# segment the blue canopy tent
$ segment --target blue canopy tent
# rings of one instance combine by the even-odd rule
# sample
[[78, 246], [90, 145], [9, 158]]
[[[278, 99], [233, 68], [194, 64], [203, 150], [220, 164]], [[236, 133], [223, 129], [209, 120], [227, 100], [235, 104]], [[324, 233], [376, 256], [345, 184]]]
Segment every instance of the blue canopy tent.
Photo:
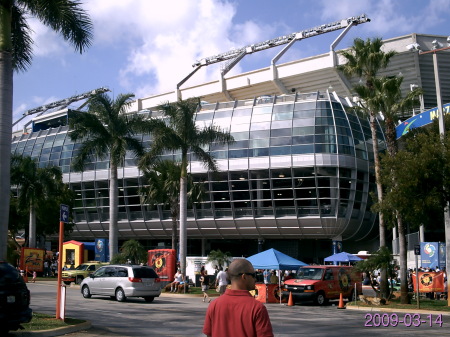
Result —
[[[300, 261], [274, 249], [270, 249], [251, 256], [246, 259], [253, 264], [254, 269], [263, 269], [286, 270], [295, 270], [302, 266], [308, 265], [301, 261]], [[281, 277], [279, 277], [279, 289], [281, 289]], [[281, 295], [280, 297], [280, 305], [281, 303]]]
[[254, 269], [265, 269], [288, 270], [295, 270], [302, 266], [308, 265], [303, 262], [289, 256], [277, 250], [273, 249], [269, 249], [262, 252], [251, 256], [246, 259], [253, 264]]
[[361, 261], [362, 259], [355, 255], [346, 252], [342, 252], [340, 253], [334, 254], [324, 259], [325, 262], [331, 262], [336, 263], [345, 262], [349, 263], [352, 262]]

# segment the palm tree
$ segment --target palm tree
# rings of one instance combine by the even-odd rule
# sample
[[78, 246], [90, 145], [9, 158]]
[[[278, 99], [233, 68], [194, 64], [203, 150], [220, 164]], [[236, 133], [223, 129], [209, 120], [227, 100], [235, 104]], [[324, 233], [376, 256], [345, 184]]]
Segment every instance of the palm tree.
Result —
[[148, 258], [148, 254], [142, 244], [136, 240], [132, 239], [127, 241], [122, 245], [120, 253], [114, 256], [113, 260], [111, 260], [111, 263], [128, 263], [135, 264], [146, 263]]
[[[383, 42], [380, 38], [368, 39], [365, 41], [357, 37], [353, 42], [353, 46], [348, 50], [342, 52], [342, 56], [348, 61], [345, 64], [338, 67], [347, 77], [357, 76], [365, 80], [365, 85], [369, 90], [373, 90], [374, 86], [373, 82], [380, 70], [386, 68], [390, 60], [396, 53], [393, 51], [386, 52], [382, 50]], [[383, 197], [383, 191], [380, 179], [380, 163], [378, 143], [376, 131], [376, 116], [380, 110], [368, 110], [370, 122], [375, 168], [375, 177], [377, 188], [377, 193], [378, 201], [381, 202]], [[379, 225], [380, 247], [386, 247], [386, 240], [385, 225], [383, 215], [379, 212]], [[382, 296], [387, 296], [387, 275], [386, 270], [382, 269], [381, 274], [382, 279], [380, 287]]]
[[[31, 30], [27, 22], [27, 18], [34, 17], [51, 28], [69, 42], [81, 53], [92, 43], [92, 24], [90, 18], [80, 7], [79, 1], [65, 0], [56, 1], [12, 0], [0, 0], [0, 119], [0, 156], [2, 160], [0, 166], [0, 195], [5, 196], [10, 194], [10, 156], [12, 129], [13, 76], [13, 71], [25, 71], [31, 63], [32, 57], [32, 45]], [[7, 239], [9, 208], [9, 198], [2, 197], [0, 201], [0, 259], [5, 259], [7, 250]]]
[[50, 166], [52, 167], [39, 168], [37, 162], [29, 157], [24, 157], [13, 155], [11, 166], [11, 183], [16, 186], [18, 193], [18, 205], [20, 208], [29, 209], [29, 221], [28, 246], [32, 248], [36, 248], [36, 212], [38, 207], [47, 199], [57, 194], [61, 190], [63, 185], [62, 178], [62, 173], [59, 167]]
[[232, 258], [232, 255], [228, 252], [223, 252], [219, 249], [215, 250], [211, 250], [209, 254], [208, 253], [207, 261], [216, 264], [219, 268], [223, 266], [225, 264], [229, 264]]
[[[144, 197], [145, 197], [144, 202], [154, 205], [159, 204], [168, 205], [171, 213], [172, 223], [172, 249], [176, 249], [177, 224], [179, 213], [180, 190], [181, 164], [167, 160], [157, 161], [149, 168], [144, 168], [144, 178], [149, 186], [143, 189]], [[203, 193], [202, 184], [194, 184], [190, 175], [188, 175], [188, 189], [187, 187], [189, 201], [195, 202], [201, 200], [201, 198]]]
[[139, 164], [139, 168], [149, 167], [156, 157], [166, 151], [172, 152], [181, 151], [180, 201], [180, 265], [182, 274], [185, 275], [186, 269], [186, 259], [187, 233], [186, 229], [187, 215], [187, 187], [188, 165], [189, 161], [193, 159], [201, 161], [208, 170], [216, 171], [217, 167], [214, 159], [205, 149], [210, 143], [215, 142], [219, 144], [225, 144], [234, 140], [229, 132], [224, 132], [221, 128], [212, 125], [201, 128], [195, 123], [196, 114], [199, 104], [199, 99], [195, 98], [184, 100], [180, 100], [174, 103], [168, 103], [162, 104], [159, 108], [161, 111], [163, 118], [151, 118], [151, 130], [153, 136], [151, 150], [145, 154]]
[[[401, 86], [403, 81], [403, 77], [381, 77], [372, 79], [372, 89], [362, 85], [355, 86], [354, 91], [363, 99], [363, 103], [366, 111], [378, 111], [383, 112], [388, 156], [393, 157], [397, 154], [398, 148], [395, 125], [401, 113], [410, 110], [419, 103], [419, 98], [423, 91], [418, 88], [408, 93], [406, 97], [402, 97]], [[401, 288], [401, 299], [402, 303], [408, 303], [407, 260], [406, 233], [402, 215], [399, 211], [394, 211], [396, 216], [388, 218], [396, 219], [399, 237], [400, 272]], [[395, 175], [394, 174], [392, 185], [396, 186]]]
[[97, 157], [101, 160], [109, 160], [109, 217], [109, 242], [111, 259], [118, 251], [118, 167], [123, 165], [127, 150], [136, 157], [142, 156], [144, 150], [141, 141], [136, 138], [138, 133], [142, 132], [146, 124], [144, 116], [135, 114], [127, 114], [126, 110], [130, 103], [131, 94], [121, 94], [114, 101], [106, 94], [102, 93], [94, 96], [88, 101], [88, 112], [78, 112], [69, 119], [69, 135], [72, 140], [82, 142], [77, 155], [73, 160], [73, 167], [77, 170], [83, 170], [85, 163]]

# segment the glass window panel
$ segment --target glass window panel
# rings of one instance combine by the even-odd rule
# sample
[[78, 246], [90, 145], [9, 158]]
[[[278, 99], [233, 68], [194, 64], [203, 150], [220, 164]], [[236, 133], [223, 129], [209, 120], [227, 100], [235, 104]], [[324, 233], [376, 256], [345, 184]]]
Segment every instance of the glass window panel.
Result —
[[250, 123], [251, 119], [251, 116], [245, 116], [243, 117], [233, 117], [232, 119], [232, 123], [235, 124], [246, 124]]
[[316, 126], [315, 129], [315, 133], [318, 134], [335, 134], [334, 127], [335, 126]]
[[298, 136], [292, 137], [292, 144], [304, 144], [313, 143], [314, 141], [314, 135], [308, 135], [304, 136]]
[[271, 143], [270, 141], [271, 146], [292, 145], [291, 144], [292, 137], [282, 137], [280, 138], [271, 138]]
[[254, 157], [263, 156], [268, 156], [269, 154], [269, 149], [267, 148], [258, 148], [249, 150], [250, 152], [249, 151], [250, 156]]
[[307, 144], [309, 145], [293, 145], [292, 148], [292, 154], [299, 154], [314, 153], [314, 148], [312, 144]]
[[315, 133], [315, 131], [314, 126], [309, 126], [305, 127], [297, 127], [293, 128], [292, 132], [293, 136], [310, 135], [314, 135]]
[[61, 154], [61, 158], [71, 158], [71, 156], [72, 152], [70, 151], [65, 151], [67, 152], [62, 152]]
[[66, 165], [70, 165], [71, 161], [71, 159], [69, 158], [65, 159], [61, 159], [59, 163], [60, 166]]
[[295, 104], [278, 104], [273, 107], [273, 113], [284, 112], [289, 112], [293, 111], [294, 105]]
[[253, 170], [255, 171], [250, 171], [250, 179], [254, 180], [267, 179], [269, 178], [269, 171], [265, 170]]
[[224, 159], [228, 158], [228, 151], [213, 151], [215, 152], [210, 152], [210, 155], [214, 157], [216, 159]]
[[315, 152], [318, 153], [337, 153], [336, 145], [332, 144], [315, 144]]
[[219, 111], [216, 111], [214, 115], [214, 119], [224, 118], [228, 118], [232, 116], [232, 110], [223, 110]]
[[269, 145], [269, 140], [268, 138], [266, 139], [255, 139], [250, 141], [250, 145], [248, 145], [252, 148], [263, 147], [268, 147]]
[[270, 127], [270, 123], [252, 123], [251, 125], [251, 129], [252, 131], [257, 130], [265, 130], [269, 131]]
[[316, 112], [316, 116], [327, 117], [332, 117], [333, 115], [332, 116], [332, 111], [328, 109], [317, 109]]
[[290, 155], [291, 153], [291, 147], [289, 146], [285, 146], [281, 147], [271, 147], [270, 150], [270, 154], [271, 156], [280, 155]]
[[249, 132], [247, 131], [245, 132], [235, 132], [230, 134], [234, 137], [235, 142], [236, 141], [249, 139]]
[[96, 165], [96, 169], [99, 170], [104, 169], [108, 169], [109, 165], [109, 163], [107, 162], [97, 162]]
[[273, 129], [272, 127], [271, 133], [271, 137], [278, 137], [291, 136], [292, 134], [292, 130], [291, 128], [277, 129]]
[[354, 148], [349, 146], [342, 145], [338, 145], [339, 153], [344, 154], [350, 155], [354, 155]]
[[269, 114], [256, 115], [254, 114], [252, 118], [252, 124], [255, 123], [257, 123], [271, 121], [271, 115]]
[[271, 114], [273, 106], [271, 104], [270, 106], [266, 106], [254, 107], [253, 110], [253, 115]]
[[199, 121], [212, 120], [213, 116], [213, 113], [211, 112], [207, 112], [209, 113], [197, 113], [196, 116], [196, 121]]
[[60, 155], [60, 152], [56, 153], [52, 153], [50, 156], [50, 160], [52, 160], [59, 159]]
[[251, 131], [250, 134], [250, 139], [266, 138], [270, 137], [270, 129], [262, 129], [264, 130], [255, 131]]
[[40, 159], [41, 162], [46, 161], [48, 161], [50, 156], [49, 152], [48, 154], [41, 154]]
[[315, 142], [318, 143], [336, 143], [336, 138], [334, 135], [330, 135], [316, 134], [315, 137]]
[[230, 150], [229, 153], [229, 158], [239, 158], [248, 157], [248, 150], [246, 149], [243, 149], [239, 150]]
[[62, 146], [64, 142], [64, 139], [56, 139], [54, 143], [54, 146]]
[[229, 144], [229, 148], [231, 149], [244, 148], [248, 148], [249, 142], [248, 140], [239, 140], [241, 141], [236, 141], [233, 143]]
[[303, 118], [305, 119], [301, 119], [293, 120], [293, 127], [311, 126], [314, 126], [315, 124], [315, 119], [313, 118]]
[[53, 153], [57, 152], [61, 152], [62, 148], [62, 146], [53, 146], [51, 152]]
[[43, 144], [43, 148], [51, 148], [53, 146], [53, 142], [49, 142], [47, 141]]
[[284, 131], [287, 132], [289, 133], [284, 135], [291, 135], [292, 123], [292, 121], [290, 120], [288, 121], [276, 121], [272, 122], [271, 129], [274, 130], [282, 129], [285, 130], [290, 130], [288, 131]]
[[317, 101], [317, 106], [315, 107], [320, 108], [326, 108], [330, 109], [331, 107], [330, 102], [328, 101]]
[[314, 101], [305, 101], [303, 102], [296, 102], [294, 107], [294, 111], [303, 110], [315, 110], [316, 106], [316, 102]]
[[44, 143], [45, 139], [45, 137], [38, 137], [40, 138], [36, 138], [35, 142], [36, 144], [40, 144]]
[[294, 111], [293, 118], [296, 119], [306, 118], [310, 118], [315, 116], [315, 110], [304, 110], [300, 111]]
[[244, 108], [246, 109], [235, 109], [233, 112], [233, 118], [236, 117], [238, 117], [251, 116], [252, 112], [253, 109], [249, 108]]

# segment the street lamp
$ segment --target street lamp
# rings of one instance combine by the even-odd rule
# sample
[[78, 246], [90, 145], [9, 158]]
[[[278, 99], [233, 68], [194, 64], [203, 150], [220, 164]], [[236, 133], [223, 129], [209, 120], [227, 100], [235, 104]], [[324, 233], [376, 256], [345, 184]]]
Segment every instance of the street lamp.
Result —
[[[445, 133], [445, 127], [442, 103], [440, 83], [439, 74], [437, 54], [438, 52], [450, 49], [450, 35], [447, 39], [448, 47], [443, 47], [443, 44], [436, 40], [432, 41], [433, 50], [425, 51], [421, 51], [421, 46], [417, 43], [410, 44], [406, 48], [411, 51], [418, 51], [420, 55], [428, 54], [433, 53], [433, 62], [435, 82], [438, 113], [439, 131], [442, 139], [444, 139]], [[444, 213], [445, 232], [446, 254], [446, 273], [448, 274], [450, 267], [450, 222], [449, 205], [447, 202], [447, 209]], [[446, 297], [448, 298], [448, 306], [450, 306], [450, 297]]]

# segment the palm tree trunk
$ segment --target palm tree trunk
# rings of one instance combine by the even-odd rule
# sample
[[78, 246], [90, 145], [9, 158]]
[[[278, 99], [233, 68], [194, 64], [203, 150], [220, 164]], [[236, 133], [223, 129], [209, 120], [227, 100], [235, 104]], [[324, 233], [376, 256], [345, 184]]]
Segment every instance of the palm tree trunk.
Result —
[[401, 303], [404, 304], [408, 304], [409, 302], [408, 292], [407, 269], [407, 255], [406, 242], [405, 231], [401, 215], [400, 216], [397, 211], [397, 220], [399, 239], [399, 243], [400, 265], [400, 281]]
[[117, 165], [110, 162], [110, 188], [109, 192], [110, 204], [109, 216], [110, 220], [109, 227], [109, 245], [110, 261], [118, 252], [118, 174], [118, 170]]
[[177, 227], [177, 216], [172, 215], [172, 249], [175, 250], [176, 250], [176, 245]]
[[185, 277], [186, 273], [186, 267], [187, 245], [187, 227], [186, 229], [187, 221], [187, 154], [183, 153], [182, 158], [181, 168], [180, 189], [180, 240], [180, 264], [181, 272]]
[[6, 260], [7, 256], [8, 228], [9, 219], [10, 189], [10, 164], [11, 148], [12, 126], [13, 77], [11, 47], [10, 43], [11, 37], [11, 12], [2, 5], [0, 8], [0, 155], [1, 159], [0, 164], [0, 254], [0, 260]]
[[[380, 178], [381, 174], [381, 167], [379, 155], [378, 141], [376, 131], [376, 117], [375, 112], [370, 112], [370, 125], [373, 145], [373, 149], [375, 169], [375, 177], [377, 189], [377, 193], [378, 201], [381, 202], [383, 198], [383, 191], [381, 182]], [[383, 298], [387, 298], [388, 292], [387, 272], [385, 268], [381, 268], [380, 296]], [[385, 226], [383, 216], [381, 212], [379, 212], [379, 226], [380, 244], [380, 248], [386, 246], [386, 241]]]
[[36, 248], [36, 211], [33, 202], [30, 202], [29, 224], [29, 247], [32, 248]]

